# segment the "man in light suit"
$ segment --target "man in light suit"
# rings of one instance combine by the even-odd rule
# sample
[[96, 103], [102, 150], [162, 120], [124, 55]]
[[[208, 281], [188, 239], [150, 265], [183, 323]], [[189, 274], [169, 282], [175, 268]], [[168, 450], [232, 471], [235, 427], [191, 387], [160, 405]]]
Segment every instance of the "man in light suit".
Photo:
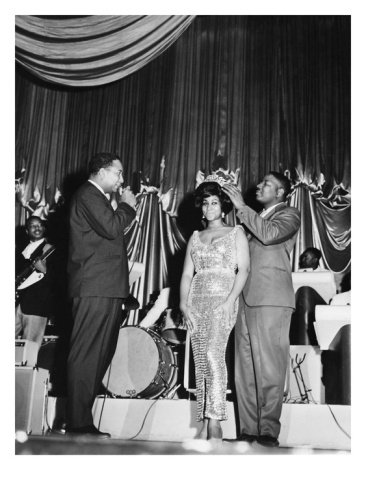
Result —
[[[70, 212], [70, 234], [68, 264], [69, 288], [69, 295], [72, 299], [72, 310], [74, 321], [68, 361], [68, 388], [67, 433], [71, 435], [87, 435], [99, 438], [109, 438], [110, 434], [101, 432], [93, 425], [92, 408], [107, 369], [115, 352], [121, 320], [123, 302], [129, 293], [128, 274], [128, 264], [124, 231], [135, 218], [136, 199], [129, 187], [122, 192], [119, 190], [123, 182], [123, 168], [119, 156], [109, 153], [99, 153], [92, 158], [89, 164], [89, 180], [82, 185], [73, 197]], [[106, 195], [118, 191], [120, 195], [120, 203], [115, 211]]]
[[257, 186], [256, 199], [263, 205], [264, 210], [260, 215], [246, 205], [239, 189], [231, 183], [222, 188], [230, 197], [237, 211], [237, 216], [249, 232], [250, 264], [251, 270], [244, 288], [235, 330], [235, 381], [241, 433], [237, 440], [249, 442], [255, 441], [265, 446], [274, 447], [279, 445], [278, 440], [287, 366], [289, 354], [289, 332], [291, 316], [295, 307], [295, 298], [291, 275], [290, 254], [293, 248], [300, 225], [300, 214], [297, 209], [287, 206], [285, 200], [291, 189], [290, 181], [283, 175], [272, 171], [264, 177], [263, 181]]

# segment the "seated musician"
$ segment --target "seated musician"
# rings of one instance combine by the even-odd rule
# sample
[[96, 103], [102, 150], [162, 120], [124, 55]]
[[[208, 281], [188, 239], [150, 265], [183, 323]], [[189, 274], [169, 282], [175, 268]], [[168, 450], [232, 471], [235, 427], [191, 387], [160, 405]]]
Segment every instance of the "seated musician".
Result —
[[319, 262], [322, 256], [321, 251], [318, 249], [313, 247], [309, 247], [300, 255], [299, 260], [299, 272], [304, 271], [320, 271]]
[[38, 216], [32, 216], [27, 219], [25, 227], [29, 240], [29, 244], [20, 252], [16, 252], [16, 294], [15, 325], [15, 338], [20, 338], [35, 342], [41, 346], [47, 322], [53, 311], [53, 286], [55, 267], [55, 259], [54, 247], [49, 244], [45, 237], [46, 228], [43, 221]]

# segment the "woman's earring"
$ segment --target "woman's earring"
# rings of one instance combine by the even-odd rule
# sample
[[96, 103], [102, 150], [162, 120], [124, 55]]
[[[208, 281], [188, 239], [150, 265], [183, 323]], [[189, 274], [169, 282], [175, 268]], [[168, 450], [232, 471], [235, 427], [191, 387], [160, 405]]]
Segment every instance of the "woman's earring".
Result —
[[225, 217], [225, 213], [223, 211], [222, 213], [222, 219], [226, 218]]

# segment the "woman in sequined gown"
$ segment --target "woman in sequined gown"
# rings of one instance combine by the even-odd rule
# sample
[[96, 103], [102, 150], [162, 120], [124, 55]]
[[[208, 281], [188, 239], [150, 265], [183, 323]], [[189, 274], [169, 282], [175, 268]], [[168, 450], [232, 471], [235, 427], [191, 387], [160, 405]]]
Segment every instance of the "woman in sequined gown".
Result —
[[226, 350], [229, 335], [236, 322], [238, 303], [237, 299], [245, 284], [249, 270], [249, 251], [246, 236], [241, 226], [230, 227], [224, 223], [223, 218], [232, 208], [232, 204], [221, 189], [222, 180], [209, 176], [195, 191], [195, 205], [201, 209], [208, 226], [201, 232], [195, 231], [188, 242], [180, 289], [180, 307], [190, 335], [195, 366], [197, 409], [197, 421], [203, 421], [203, 427], [198, 437], [204, 439], [222, 439], [221, 420], [227, 420], [226, 391], [227, 387]]

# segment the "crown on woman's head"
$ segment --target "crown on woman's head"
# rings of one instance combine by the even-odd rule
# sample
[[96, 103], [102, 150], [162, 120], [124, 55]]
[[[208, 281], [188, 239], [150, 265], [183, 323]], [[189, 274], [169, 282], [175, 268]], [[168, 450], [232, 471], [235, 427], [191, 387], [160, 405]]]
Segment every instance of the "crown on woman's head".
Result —
[[204, 179], [203, 183], [206, 182], [214, 182], [218, 183], [221, 187], [228, 183], [229, 181], [222, 177], [215, 174], [213, 175], [209, 175]]

